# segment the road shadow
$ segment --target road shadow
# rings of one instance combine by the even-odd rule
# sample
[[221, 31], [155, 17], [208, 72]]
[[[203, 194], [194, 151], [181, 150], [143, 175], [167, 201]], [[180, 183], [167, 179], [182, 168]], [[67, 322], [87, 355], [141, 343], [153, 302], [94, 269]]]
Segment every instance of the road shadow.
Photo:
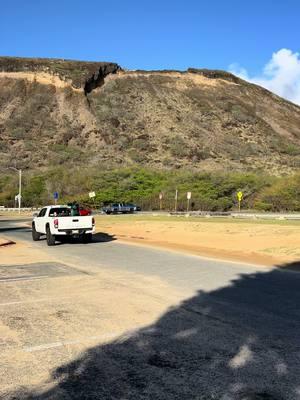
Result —
[[300, 272], [300, 261], [296, 261], [294, 262], [288, 263], [276, 266], [278, 267], [278, 268], [292, 271], [299, 272]]
[[[94, 234], [93, 235], [92, 242], [86, 244], [92, 245], [93, 244], [110, 242], [118, 239], [113, 235], [103, 232], [98, 232]], [[0, 226], [0, 233], [19, 231], [30, 233], [32, 232], [32, 231], [31, 227], [25, 226]], [[55, 246], [67, 243], [71, 244], [72, 243], [82, 243], [82, 240], [79, 238], [75, 238], [71, 236], [62, 236], [56, 241]], [[44, 235], [38, 240], [42, 241], [46, 240], [46, 236]]]
[[23, 231], [28, 232], [32, 230], [30, 229], [29, 231], [29, 229], [25, 227], [16, 226], [14, 227], [0, 227], [0, 233], [6, 232], [17, 231]]
[[116, 235], [111, 235], [107, 233], [103, 232], [98, 232], [93, 235], [92, 243], [90, 244], [97, 243], [109, 242], [117, 240], [118, 239], [114, 236]]
[[196, 295], [169, 309], [164, 315], [151, 325], [106, 344], [93, 347], [72, 361], [60, 366], [52, 372], [51, 380], [42, 387], [35, 388], [30, 391], [22, 389], [8, 395], [7, 399], [71, 400], [82, 399], [121, 400], [195, 400], [206, 399], [237, 400], [267, 400], [298, 399], [300, 395], [300, 274], [275, 269], [268, 272], [241, 275], [226, 286], [209, 292], [199, 291]]
[[30, 223], [32, 220], [32, 218], [25, 218], [27, 219], [21, 218], [8, 219], [4, 218], [6, 219], [1, 219], [1, 217], [3, 217], [3, 215], [1, 216], [0, 214], [0, 225], [2, 223]]
[[[92, 241], [84, 244], [86, 244], [90, 246], [94, 245], [93, 244], [109, 242], [117, 240], [115, 236], [103, 232], [99, 232], [94, 234], [93, 233]], [[66, 243], [71, 244], [75, 244], [82, 243], [82, 241], [80, 237], [65, 236], [61, 236], [55, 245], [58, 245]], [[40, 240], [46, 239], [44, 235]]]

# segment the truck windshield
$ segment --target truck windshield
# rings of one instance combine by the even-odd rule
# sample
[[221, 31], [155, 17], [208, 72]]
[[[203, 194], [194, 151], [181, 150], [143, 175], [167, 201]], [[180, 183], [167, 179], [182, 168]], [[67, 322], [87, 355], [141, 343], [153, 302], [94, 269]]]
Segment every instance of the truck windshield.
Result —
[[49, 216], [56, 216], [61, 217], [66, 216], [70, 216], [71, 212], [71, 210], [69, 208], [65, 207], [59, 207], [55, 208], [56, 207], [50, 209]]

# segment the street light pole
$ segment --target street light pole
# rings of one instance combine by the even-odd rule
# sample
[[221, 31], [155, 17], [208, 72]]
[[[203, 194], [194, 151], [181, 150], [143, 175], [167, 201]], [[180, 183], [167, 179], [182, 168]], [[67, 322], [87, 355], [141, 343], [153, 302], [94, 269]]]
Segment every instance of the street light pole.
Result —
[[20, 168], [19, 173], [19, 215], [21, 211], [21, 207], [22, 191], [22, 171]]
[[176, 188], [175, 197], [175, 208], [174, 206], [175, 212], [177, 212], [177, 208], [178, 196], [178, 191]]
[[5, 169], [10, 169], [15, 171], [18, 172], [19, 176], [19, 192], [18, 194], [19, 214], [21, 213], [21, 204], [22, 188], [22, 170], [20, 169], [18, 169], [14, 167], [9, 167]]

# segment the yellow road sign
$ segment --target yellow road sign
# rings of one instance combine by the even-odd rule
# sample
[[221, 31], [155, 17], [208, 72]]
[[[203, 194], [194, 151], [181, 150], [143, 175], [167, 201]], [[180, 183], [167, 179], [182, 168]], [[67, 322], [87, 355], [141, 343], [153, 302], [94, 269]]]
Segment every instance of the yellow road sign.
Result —
[[241, 201], [243, 197], [243, 193], [240, 191], [238, 193], [237, 191], [237, 196], [239, 203]]

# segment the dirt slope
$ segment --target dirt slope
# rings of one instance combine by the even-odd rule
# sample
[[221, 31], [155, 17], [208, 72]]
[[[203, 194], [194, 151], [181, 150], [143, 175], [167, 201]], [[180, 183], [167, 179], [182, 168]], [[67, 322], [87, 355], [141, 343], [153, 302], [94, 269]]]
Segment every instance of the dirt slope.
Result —
[[227, 169], [252, 170], [262, 170], [277, 174], [292, 172], [300, 167], [300, 108], [260, 87], [248, 83], [224, 71], [218, 71], [190, 69], [184, 72], [176, 71], [124, 71], [115, 63], [93, 63], [59, 60], [7, 58], [3, 56], [0, 60], [0, 166], [8, 165], [15, 158], [21, 159], [23, 168], [35, 169], [55, 164], [83, 163], [87, 160], [93, 164], [128, 165], [136, 163], [151, 166], [173, 168], [188, 166], [203, 170]]

